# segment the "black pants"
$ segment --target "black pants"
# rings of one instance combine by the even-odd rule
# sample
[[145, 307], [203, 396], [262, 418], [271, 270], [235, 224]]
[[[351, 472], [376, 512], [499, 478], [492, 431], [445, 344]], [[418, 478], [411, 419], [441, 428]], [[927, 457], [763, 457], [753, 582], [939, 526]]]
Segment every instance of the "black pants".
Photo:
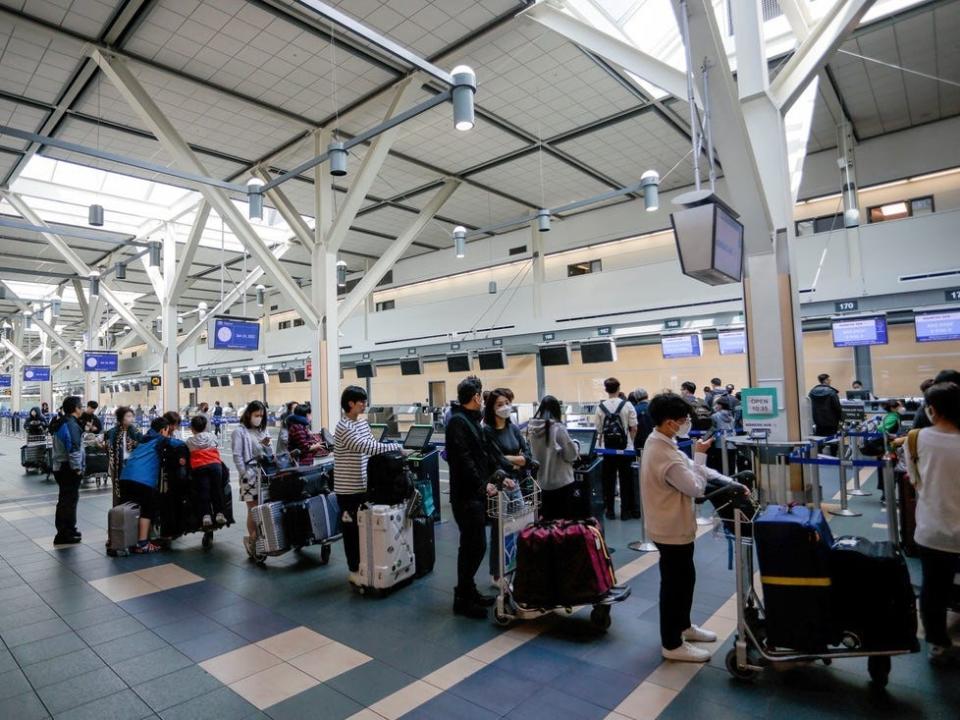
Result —
[[365, 501], [367, 497], [366, 493], [356, 493], [352, 494], [337, 494], [337, 499], [341, 512], [341, 529], [345, 556], [347, 561], [349, 572], [355, 572], [359, 571], [360, 549], [359, 529], [357, 519], [358, 510]]
[[576, 486], [574, 482], [556, 489], [541, 491], [541, 518], [545, 521], [577, 518], [582, 514], [574, 507], [573, 494]]
[[457, 562], [458, 583], [454, 595], [459, 598], [470, 598], [476, 590], [475, 575], [482, 563], [487, 547], [485, 505], [480, 499], [452, 505], [453, 514], [460, 534]]
[[59, 468], [55, 469], [54, 475], [59, 488], [59, 493], [55, 516], [55, 524], [58, 535], [66, 536], [77, 533], [76, 523], [77, 509], [79, 498], [79, 491], [81, 483], [81, 476], [70, 467], [69, 463], [63, 463]]
[[[815, 426], [814, 434], [818, 436], [827, 437], [831, 437], [837, 434], [839, 428], [835, 426], [823, 427], [825, 426]], [[833, 443], [822, 446], [825, 453], [833, 456], [837, 456], [838, 446], [836, 443]]]
[[923, 624], [927, 641], [932, 645], [951, 647], [951, 642], [947, 630], [946, 616], [953, 589], [954, 577], [960, 562], [960, 554], [932, 549], [921, 545], [919, 547], [922, 571], [922, 586], [920, 596], [920, 614]]
[[602, 468], [602, 478], [605, 510], [609, 513], [615, 512], [615, 493], [618, 477], [619, 483], [621, 510], [621, 518], [631, 518], [636, 510], [636, 499], [633, 485], [632, 458], [625, 456], [613, 456], [609, 455], [604, 457]]
[[694, 560], [694, 543], [676, 545], [656, 543], [659, 554], [659, 566], [661, 578], [659, 597], [661, 645], [664, 649], [673, 650], [682, 644], [682, 633], [691, 626], [690, 614], [692, 607], [696, 575]]
[[200, 515], [216, 514], [223, 511], [224, 502], [222, 472], [220, 463], [212, 463], [192, 469], [191, 475], [196, 484]]

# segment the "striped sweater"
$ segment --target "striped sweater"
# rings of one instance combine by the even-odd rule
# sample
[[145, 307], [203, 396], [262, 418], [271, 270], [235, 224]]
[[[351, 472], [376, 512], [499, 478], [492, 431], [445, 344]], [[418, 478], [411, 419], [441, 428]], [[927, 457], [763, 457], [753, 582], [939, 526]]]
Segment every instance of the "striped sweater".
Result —
[[348, 417], [342, 417], [335, 430], [334, 458], [334, 489], [337, 494], [352, 494], [367, 492], [367, 461], [370, 456], [398, 450], [399, 445], [391, 443], [381, 443], [376, 441], [366, 420], [351, 421]]

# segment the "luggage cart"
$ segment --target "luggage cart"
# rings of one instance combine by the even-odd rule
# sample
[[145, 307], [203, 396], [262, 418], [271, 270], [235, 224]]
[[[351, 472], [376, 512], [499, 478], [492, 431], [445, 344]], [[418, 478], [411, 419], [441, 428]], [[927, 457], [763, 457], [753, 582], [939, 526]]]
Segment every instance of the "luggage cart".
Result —
[[26, 444], [21, 447], [21, 465], [29, 475], [33, 472], [44, 473], [48, 481], [52, 472], [52, 442], [48, 435], [27, 435]]
[[[756, 590], [753, 561], [754, 543], [752, 528], [754, 519], [737, 508], [734, 512], [734, 551], [736, 586], [737, 626], [734, 645], [725, 656], [725, 666], [732, 676], [740, 680], [751, 680], [768, 666], [820, 661], [829, 666], [833, 659], [867, 657], [869, 676], [876, 687], [882, 688], [887, 686], [892, 656], [913, 653], [918, 649], [897, 649], [868, 651], [851, 649], [843, 645], [825, 647], [813, 653], [769, 646], [766, 636], [764, 604]], [[706, 499], [723, 491], [722, 489], [708, 495]]]
[[[265, 566], [268, 557], [278, 557], [292, 550], [298, 552], [305, 547], [320, 544], [320, 565], [328, 565], [332, 551], [332, 543], [342, 539], [342, 533], [319, 542], [315, 542], [308, 545], [289, 545], [281, 550], [267, 552], [259, 550], [254, 554], [253, 558], [258, 565]], [[269, 501], [269, 484], [270, 476], [266, 471], [263, 463], [257, 460], [253, 460], [248, 464], [257, 468], [257, 496], [261, 505]], [[261, 525], [256, 522], [257, 535], [255, 539], [262, 547]], [[293, 467], [297, 466], [295, 457], [288, 455]]]
[[[530, 524], [536, 521], [541, 502], [539, 485], [533, 481], [531, 491], [522, 494], [522, 498], [510, 498], [504, 491], [488, 498], [487, 516], [497, 521], [499, 549], [499, 574], [498, 593], [494, 608], [494, 619], [498, 625], [507, 626], [518, 620], [532, 620], [559, 610], [572, 614], [575, 608], [563, 606], [541, 607], [525, 607], [513, 599], [512, 579], [516, 571], [516, 545], [520, 531]], [[628, 586], [614, 586], [608, 593], [593, 603], [590, 620], [598, 629], [605, 630], [611, 626], [611, 606], [628, 598], [632, 592]]]

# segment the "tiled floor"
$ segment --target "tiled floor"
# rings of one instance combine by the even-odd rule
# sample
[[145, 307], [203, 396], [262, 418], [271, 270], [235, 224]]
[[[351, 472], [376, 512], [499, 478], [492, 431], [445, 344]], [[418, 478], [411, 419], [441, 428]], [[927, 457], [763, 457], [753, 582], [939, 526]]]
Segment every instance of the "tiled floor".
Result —
[[[60, 549], [52, 546], [55, 485], [6, 466], [0, 478], [0, 718], [148, 718], [181, 719], [308, 718], [370, 720], [405, 718], [477, 718], [653, 720], [657, 718], [770, 718], [776, 716], [831, 718], [959, 718], [960, 696], [957, 669], [934, 671], [920, 654], [895, 659], [888, 693], [870, 691], [862, 659], [765, 674], [749, 685], [733, 681], [722, 667], [728, 639], [706, 667], [662, 663], [659, 654], [656, 555], [637, 555], [624, 547], [639, 531], [634, 523], [607, 522], [607, 533], [621, 580], [631, 583], [633, 597], [613, 609], [613, 625], [605, 635], [593, 629], [583, 614], [550, 617], [506, 630], [450, 614], [457, 532], [450, 522], [437, 528], [437, 560], [435, 572], [383, 600], [358, 596], [347, 588], [341, 547], [335, 547], [331, 564], [320, 566], [315, 549], [269, 559], [265, 568], [249, 563], [240, 544], [240, 525], [218, 532], [212, 549], [201, 549], [198, 535], [177, 540], [172, 550], [158, 555], [108, 559], [102, 551], [110, 490], [84, 489], [78, 513], [85, 543]], [[727, 638], [734, 628], [733, 582], [724, 541], [705, 530], [697, 548], [698, 579], [693, 618]], [[850, 499], [864, 514], [861, 518], [832, 520], [836, 532], [883, 536], [885, 519], [875, 496]], [[0, 455], [17, 457], [17, 442], [0, 437]], [[825, 481], [825, 498], [837, 491]]]

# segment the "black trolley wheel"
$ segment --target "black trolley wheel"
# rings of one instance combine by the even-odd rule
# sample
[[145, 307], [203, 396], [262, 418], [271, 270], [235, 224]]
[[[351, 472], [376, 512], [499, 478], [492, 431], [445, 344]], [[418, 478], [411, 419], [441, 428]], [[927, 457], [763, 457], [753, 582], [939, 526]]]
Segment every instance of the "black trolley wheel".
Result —
[[202, 547], [206, 549], [211, 547], [213, 543], [213, 531], [204, 531], [202, 537], [202, 541], [201, 543]]
[[868, 670], [871, 680], [875, 687], [880, 688], [885, 688], [888, 683], [891, 666], [891, 660], [890, 656], [872, 656], [868, 658]]
[[731, 648], [725, 656], [725, 666], [729, 673], [736, 679], [744, 681], [752, 680], [758, 672], [750, 668], [740, 668], [737, 663], [736, 648]]
[[609, 605], [595, 605], [590, 615], [590, 621], [598, 629], [605, 631], [610, 628], [612, 622], [611, 617], [611, 609]]
[[331, 556], [332, 550], [331, 546], [328, 544], [324, 544], [321, 546], [320, 559], [320, 563], [323, 565], [327, 565], [329, 562]]

